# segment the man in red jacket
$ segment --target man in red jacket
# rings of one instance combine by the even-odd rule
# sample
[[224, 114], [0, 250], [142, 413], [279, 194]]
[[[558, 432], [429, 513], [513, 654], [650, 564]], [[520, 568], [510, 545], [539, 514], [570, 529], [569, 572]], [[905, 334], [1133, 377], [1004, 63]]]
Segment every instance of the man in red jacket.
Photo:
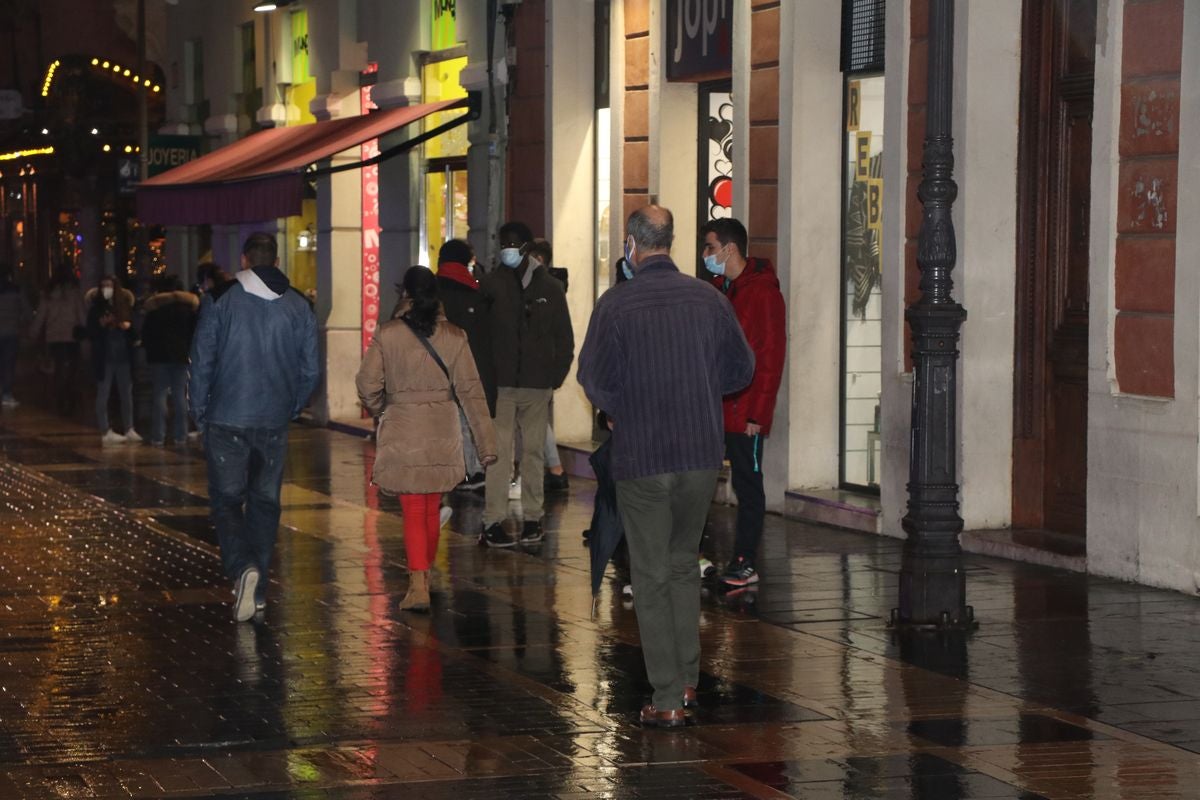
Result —
[[754, 563], [763, 528], [766, 508], [762, 471], [763, 441], [770, 431], [777, 394], [782, 378], [787, 335], [785, 305], [776, 274], [770, 260], [747, 257], [748, 236], [744, 225], [735, 218], [711, 220], [701, 229], [704, 240], [703, 255], [706, 269], [714, 275], [713, 284], [728, 297], [755, 357], [754, 377], [746, 388], [723, 399], [726, 457], [731, 465], [732, 485], [738, 499], [736, 538], [732, 559], [721, 577], [722, 583], [741, 588], [759, 581]]

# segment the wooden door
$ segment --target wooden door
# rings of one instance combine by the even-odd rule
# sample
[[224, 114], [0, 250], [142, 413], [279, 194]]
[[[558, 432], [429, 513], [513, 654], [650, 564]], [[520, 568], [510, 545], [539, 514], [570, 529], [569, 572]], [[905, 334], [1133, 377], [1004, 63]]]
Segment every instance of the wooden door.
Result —
[[1086, 483], [1089, 219], [1096, 10], [1097, 0], [1026, 0], [1024, 7], [1018, 201], [1018, 242], [1014, 420], [1013, 526], [1084, 536], [1086, 523]]

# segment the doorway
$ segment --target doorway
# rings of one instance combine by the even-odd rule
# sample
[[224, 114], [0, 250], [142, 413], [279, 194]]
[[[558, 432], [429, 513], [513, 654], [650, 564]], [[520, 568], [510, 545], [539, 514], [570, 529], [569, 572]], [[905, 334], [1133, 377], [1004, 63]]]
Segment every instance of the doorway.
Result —
[[1014, 392], [1013, 529], [1046, 531], [1084, 541], [1086, 529], [1087, 433], [1088, 284], [1090, 184], [1097, 0], [1024, 0], [1019, 142], [1015, 377]]

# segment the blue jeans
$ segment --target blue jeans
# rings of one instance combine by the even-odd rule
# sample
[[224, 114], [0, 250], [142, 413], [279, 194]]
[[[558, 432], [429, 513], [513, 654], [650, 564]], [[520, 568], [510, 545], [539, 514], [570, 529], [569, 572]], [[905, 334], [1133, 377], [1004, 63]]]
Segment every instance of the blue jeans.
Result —
[[98, 381], [95, 411], [99, 428], [103, 433], [110, 429], [108, 410], [108, 403], [113, 383], [115, 382], [119, 398], [124, 429], [126, 433], [133, 430], [133, 411], [131, 366], [129, 362], [110, 363], [106, 364], [104, 376]]
[[167, 396], [170, 392], [173, 409], [172, 420], [172, 436], [175, 444], [181, 444], [186, 440], [188, 415], [187, 408], [187, 364], [156, 363], [150, 365], [153, 383], [151, 441], [157, 443], [163, 442], [165, 435], [165, 422], [167, 407]]
[[288, 439], [288, 427], [242, 429], [210, 424], [204, 430], [211, 517], [218, 537], [224, 570], [234, 580], [248, 567], [256, 565], [261, 575], [256, 600], [264, 599], [269, 568], [277, 535], [280, 516], [280, 496]]

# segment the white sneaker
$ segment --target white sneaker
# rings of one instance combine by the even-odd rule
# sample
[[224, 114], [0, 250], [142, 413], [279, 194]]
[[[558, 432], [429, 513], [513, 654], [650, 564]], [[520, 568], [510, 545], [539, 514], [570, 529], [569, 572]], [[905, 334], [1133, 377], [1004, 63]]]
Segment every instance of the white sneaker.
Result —
[[633, 588], [631, 584], [624, 584], [622, 591], [622, 595], [626, 597], [633, 597]]
[[233, 617], [238, 622], [246, 622], [253, 618], [256, 610], [254, 596], [260, 576], [259, 570], [252, 566], [246, 568], [239, 577], [235, 586], [235, 599], [233, 607]]
[[10, 394], [4, 396], [0, 401], [0, 405], [6, 408], [16, 408], [21, 404]]
[[520, 500], [522, 495], [521, 480], [518, 476], [516, 480], [510, 483], [508, 495], [508, 500]]
[[202, 435], [200, 431], [196, 430], [197, 431], [190, 431], [187, 435], [187, 439], [192, 440], [199, 439]]
[[440, 508], [440, 527], [445, 528], [450, 521], [453, 514], [453, 509], [447, 505], [442, 505]]
[[117, 433], [110, 428], [101, 438], [102, 444], [118, 444], [126, 442], [126, 436]]
[[130, 443], [139, 443], [143, 441], [143, 438], [134, 429], [130, 428], [125, 432], [125, 440]]
[[708, 558], [701, 556], [699, 558], [699, 565], [700, 575], [703, 579], [709, 577], [715, 574], [717, 570], [714, 564]]

